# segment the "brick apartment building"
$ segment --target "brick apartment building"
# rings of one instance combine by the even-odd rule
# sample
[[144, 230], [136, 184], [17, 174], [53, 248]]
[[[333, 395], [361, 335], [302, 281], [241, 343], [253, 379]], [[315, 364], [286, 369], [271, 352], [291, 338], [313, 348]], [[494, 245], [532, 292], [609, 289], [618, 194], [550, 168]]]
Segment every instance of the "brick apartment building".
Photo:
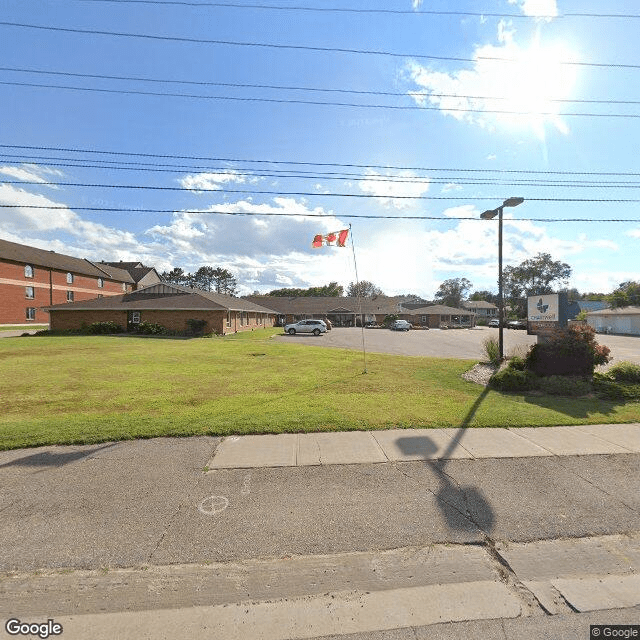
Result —
[[126, 293], [132, 291], [135, 286], [135, 280], [127, 270], [104, 263], [94, 263], [88, 260], [77, 258], [0, 239], [0, 324], [49, 323], [49, 313], [42, 308], [52, 305]]

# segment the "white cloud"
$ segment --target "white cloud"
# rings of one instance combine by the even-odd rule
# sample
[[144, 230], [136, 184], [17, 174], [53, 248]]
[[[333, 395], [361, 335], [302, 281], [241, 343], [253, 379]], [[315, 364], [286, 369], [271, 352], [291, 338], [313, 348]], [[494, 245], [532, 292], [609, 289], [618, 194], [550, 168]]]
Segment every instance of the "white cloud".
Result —
[[562, 103], [557, 101], [569, 98], [576, 79], [575, 67], [560, 63], [576, 57], [561, 44], [541, 44], [538, 32], [528, 48], [516, 43], [513, 32], [507, 23], [501, 20], [498, 33], [499, 45], [486, 44], [476, 48], [473, 55], [474, 65], [472, 69], [460, 69], [451, 73], [436, 71], [415, 61], [408, 63], [406, 70], [408, 77], [418, 87], [408, 93], [418, 105], [436, 107], [443, 113], [459, 120], [492, 129], [497, 126], [522, 127], [531, 129], [543, 140], [546, 123], [550, 124], [563, 134], [568, 134], [568, 127], [560, 115]]
[[[232, 183], [242, 184], [248, 181], [246, 175], [242, 175], [232, 169], [220, 172], [212, 172], [193, 174], [187, 175], [180, 179], [180, 183], [183, 188], [192, 190], [199, 193], [207, 191], [212, 191], [221, 190], [225, 184]], [[252, 178], [249, 182], [254, 183], [258, 178]]]
[[543, 17], [549, 20], [559, 15], [557, 4], [556, 0], [508, 0], [510, 4], [518, 4], [524, 15], [534, 17]]
[[625, 234], [633, 238], [637, 238], [640, 239], [640, 228], [636, 229], [630, 230]]
[[429, 189], [429, 179], [424, 177], [416, 177], [411, 171], [405, 171], [394, 174], [394, 177], [378, 173], [372, 170], [368, 170], [366, 179], [357, 181], [357, 185], [361, 191], [379, 197], [378, 202], [386, 207], [393, 207], [397, 209], [413, 208], [418, 201], [407, 198], [423, 196]]
[[423, 0], [412, 0], [412, 7], [414, 10], [418, 10], [422, 5], [423, 4]]
[[[0, 203], [8, 206], [0, 208], [0, 227], [5, 235], [19, 238], [18, 242], [29, 244], [25, 236], [29, 234], [38, 246], [49, 245], [45, 247], [64, 253], [95, 259], [102, 259], [106, 251], [134, 251], [140, 246], [134, 234], [83, 219], [64, 204], [52, 200], [44, 196], [26, 191], [8, 184], [0, 184]], [[55, 243], [46, 238], [53, 233], [64, 233], [74, 239], [70, 245], [61, 242]], [[122, 259], [119, 254], [116, 259]]]
[[[23, 164], [19, 167], [15, 166], [0, 166], [0, 174], [4, 174], [25, 182], [35, 182], [44, 184], [51, 182], [51, 176], [59, 177], [64, 175], [61, 171], [33, 164]], [[58, 187], [54, 184], [47, 184], [50, 188], [57, 189]]]

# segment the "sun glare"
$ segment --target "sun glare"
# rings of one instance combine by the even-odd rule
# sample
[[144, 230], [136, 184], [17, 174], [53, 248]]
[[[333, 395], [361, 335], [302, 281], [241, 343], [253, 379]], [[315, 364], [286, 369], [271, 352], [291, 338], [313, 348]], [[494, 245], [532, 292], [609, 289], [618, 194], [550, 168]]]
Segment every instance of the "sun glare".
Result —
[[495, 95], [506, 96], [506, 100], [501, 100], [502, 108], [497, 110], [512, 111], [518, 114], [497, 114], [498, 120], [516, 124], [524, 124], [534, 129], [540, 137], [544, 137], [544, 125], [550, 123], [563, 133], [568, 133], [568, 126], [560, 114], [567, 111], [567, 103], [561, 102], [571, 97], [576, 80], [575, 68], [565, 63], [574, 57], [564, 46], [542, 46], [537, 42], [526, 50], [519, 49], [513, 52], [514, 63], [496, 63], [506, 65], [501, 84], [501, 92]]

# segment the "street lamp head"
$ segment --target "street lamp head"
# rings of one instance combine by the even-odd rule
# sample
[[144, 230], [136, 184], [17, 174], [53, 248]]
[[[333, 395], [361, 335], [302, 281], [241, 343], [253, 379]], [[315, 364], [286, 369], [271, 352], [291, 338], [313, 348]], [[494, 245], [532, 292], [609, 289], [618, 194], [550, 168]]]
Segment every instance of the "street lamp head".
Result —
[[519, 205], [523, 203], [524, 202], [524, 198], [520, 197], [511, 197], [513, 198], [509, 198], [503, 202], [503, 207], [514, 207]]
[[480, 215], [480, 218], [485, 220], [492, 219], [499, 213], [498, 209], [493, 209], [495, 210], [488, 210], [484, 212]]

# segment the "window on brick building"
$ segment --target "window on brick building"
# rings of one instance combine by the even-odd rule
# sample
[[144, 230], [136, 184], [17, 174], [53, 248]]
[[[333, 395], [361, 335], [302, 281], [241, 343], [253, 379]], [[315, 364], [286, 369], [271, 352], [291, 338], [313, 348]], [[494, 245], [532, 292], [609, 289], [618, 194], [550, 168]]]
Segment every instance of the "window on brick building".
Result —
[[34, 308], [26, 308], [26, 320], [31, 320], [31, 321], [35, 320], [36, 313], [36, 309]]
[[103, 288], [104, 286], [104, 279], [102, 278], [98, 278], [97, 283], [97, 284], [99, 288]]
[[68, 291], [67, 290], [66, 295], [67, 302], [73, 302], [74, 300], [74, 292], [72, 291]]
[[226, 327], [229, 328], [231, 327], [231, 312], [230, 309], [227, 313], [226, 323]]
[[34, 276], [34, 270], [32, 266], [27, 264], [24, 268], [24, 274], [25, 278], [33, 278]]
[[72, 284], [74, 281], [74, 275], [70, 272], [68, 272], [66, 276], [66, 281], [68, 284]]
[[131, 322], [137, 324], [141, 323], [140, 322], [140, 312], [135, 312], [135, 311], [131, 313]]
[[34, 299], [35, 295], [35, 292], [34, 287], [29, 286], [25, 288], [25, 298], [28, 299]]

